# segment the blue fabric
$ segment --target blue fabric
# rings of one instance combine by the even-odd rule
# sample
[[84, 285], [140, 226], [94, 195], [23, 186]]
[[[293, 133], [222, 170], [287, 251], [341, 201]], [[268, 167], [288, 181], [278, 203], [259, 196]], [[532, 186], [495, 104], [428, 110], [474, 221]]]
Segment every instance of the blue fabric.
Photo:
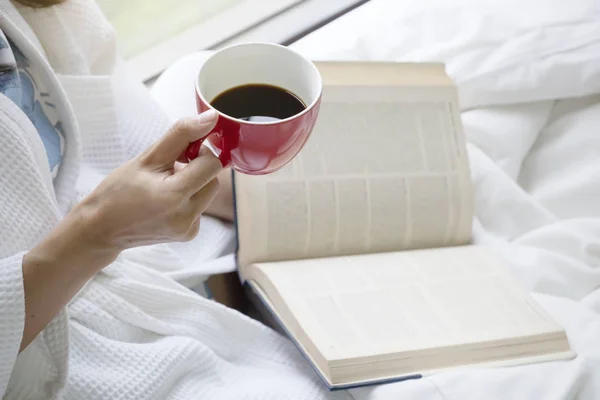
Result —
[[64, 140], [64, 132], [56, 110], [56, 104], [52, 102], [51, 94], [41, 90], [39, 83], [35, 79], [30, 62], [14, 44], [0, 32], [0, 92], [9, 98], [25, 113], [37, 130], [44, 145], [48, 159], [50, 170], [55, 178], [62, 159], [64, 146], [60, 143]]

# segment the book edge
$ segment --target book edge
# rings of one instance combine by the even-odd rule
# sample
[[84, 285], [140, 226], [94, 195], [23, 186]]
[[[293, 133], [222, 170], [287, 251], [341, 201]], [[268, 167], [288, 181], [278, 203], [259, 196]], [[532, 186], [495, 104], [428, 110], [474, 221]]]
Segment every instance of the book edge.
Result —
[[238, 206], [236, 188], [236, 178], [237, 174], [235, 170], [231, 169], [231, 182], [232, 186], [233, 208], [233, 220], [234, 238], [235, 242], [234, 247], [234, 261], [237, 273], [241, 283], [243, 284], [245, 280], [243, 277], [241, 270], [241, 266], [239, 260], [240, 242], [239, 237], [238, 214]]
[[256, 283], [248, 279], [244, 284], [256, 297], [262, 304], [264, 310], [268, 311], [273, 320], [276, 322], [279, 328], [285, 335], [296, 347], [329, 390], [333, 391], [350, 389], [370, 386], [403, 381], [420, 379], [424, 376], [421, 374], [414, 374], [390, 377], [372, 380], [356, 381], [351, 383], [335, 384], [330, 381], [323, 373], [308, 353], [289, 330], [278, 314], [273, 308], [266, 296]]
[[[251, 280], [244, 280], [243, 284], [248, 294], [253, 295], [254, 299], [250, 300], [258, 300], [258, 310], [268, 321], [267, 325], [289, 339], [297, 348], [328, 389], [332, 391], [357, 388], [404, 381], [417, 379], [450, 370], [459, 370], [509, 367], [564, 360], [570, 360], [577, 357], [577, 353], [569, 346], [568, 350], [525, 357], [517, 357], [513, 359], [470, 364], [445, 368], [427, 370], [417, 373], [354, 381], [347, 383], [334, 384], [325, 376], [323, 372], [313, 360], [304, 347], [290, 331], [270, 302], [267, 296], [257, 283]], [[565, 338], [568, 344], [568, 337]]]
[[456, 371], [474, 369], [482, 369], [514, 367], [541, 363], [563, 361], [569, 361], [578, 357], [577, 353], [571, 349], [566, 351], [562, 351], [526, 357], [520, 357], [508, 360], [495, 361], [457, 366], [445, 368], [428, 370], [420, 373], [356, 381], [349, 383], [334, 384], [327, 379], [303, 347], [290, 332], [284, 323], [265, 297], [266, 295], [259, 289], [257, 284], [251, 281], [246, 281], [245, 286], [260, 302], [263, 307], [259, 312], [268, 312], [270, 317], [278, 325], [276, 330], [288, 338], [297, 348], [322, 381], [330, 391], [334, 391], [352, 389], [419, 379], [429, 376], [449, 371]]
[[[379, 87], [398, 86], [432, 86], [447, 85], [456, 86], [455, 82], [451, 79], [447, 72], [445, 63], [441, 62], [403, 62], [380, 60], [363, 61], [355, 60], [344, 61], [332, 60], [314, 60], [315, 64], [323, 76], [325, 86], [375, 86]], [[357, 69], [371, 68], [372, 72], [366, 75], [367, 79], [350, 79], [343, 73], [341, 74], [342, 80], [338, 74], [334, 77], [328, 75], [333, 73], [342, 68], [347, 68], [351, 70], [355, 76]], [[379, 75], [377, 78], [373, 78], [372, 74], [378, 72], [385, 75], [389, 78], [386, 82], [381, 81]]]

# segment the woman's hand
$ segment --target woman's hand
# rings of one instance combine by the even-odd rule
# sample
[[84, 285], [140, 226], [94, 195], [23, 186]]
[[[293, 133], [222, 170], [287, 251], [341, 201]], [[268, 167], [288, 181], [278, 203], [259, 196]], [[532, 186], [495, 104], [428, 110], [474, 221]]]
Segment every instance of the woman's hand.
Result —
[[181, 121], [173, 126], [157, 143], [144, 153], [116, 170], [101, 183], [96, 190], [78, 204], [42, 242], [23, 257], [23, 270], [26, 314], [21, 349], [25, 348], [95, 274], [114, 260], [123, 249], [162, 242], [190, 240], [198, 233], [200, 217], [220, 188], [216, 175], [222, 170], [220, 161], [207, 151], [203, 151], [198, 157], [187, 164], [176, 162], [190, 143], [208, 134], [216, 123], [217, 113], [207, 112], [199, 116]]
[[120, 167], [101, 183], [95, 191], [77, 206], [78, 212], [93, 221], [94, 229], [91, 233], [93, 241], [121, 250], [132, 247], [172, 241], [184, 241], [193, 239], [198, 233], [201, 215], [207, 208], [219, 190], [217, 175], [223, 170], [220, 161], [207, 149], [202, 150], [199, 157], [186, 164], [176, 162], [190, 143], [207, 135], [213, 128], [216, 122], [216, 113], [212, 110], [194, 118], [185, 119], [175, 124], [163, 138], [143, 154]]

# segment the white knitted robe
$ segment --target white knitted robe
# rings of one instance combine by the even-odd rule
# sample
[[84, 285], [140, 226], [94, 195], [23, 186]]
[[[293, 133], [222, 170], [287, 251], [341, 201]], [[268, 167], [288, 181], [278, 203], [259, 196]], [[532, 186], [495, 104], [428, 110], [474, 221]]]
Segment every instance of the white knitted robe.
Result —
[[0, 94], [0, 395], [7, 399], [241, 399], [310, 399], [346, 397], [346, 393], [331, 394], [326, 392], [289, 342], [258, 323], [197, 295], [168, 277], [184, 268], [198, 269], [202, 262], [220, 254], [232, 234], [224, 226], [211, 219], [204, 219], [203, 234], [193, 244], [153, 246], [125, 252], [110, 266], [96, 276], [19, 356], [18, 351], [24, 324], [24, 296], [21, 264], [23, 255], [44, 237], [79, 198], [90, 191], [110, 171], [145, 148], [164, 132], [169, 122], [141, 84], [127, 77], [116, 58], [115, 34], [92, 0], [70, 0], [63, 5], [44, 10], [18, 9], [8, 0], [0, 0], [0, 27], [32, 61], [41, 64], [61, 106], [61, 115], [66, 133], [66, 150], [58, 179], [53, 187], [42, 142], [29, 119], [8, 99]]

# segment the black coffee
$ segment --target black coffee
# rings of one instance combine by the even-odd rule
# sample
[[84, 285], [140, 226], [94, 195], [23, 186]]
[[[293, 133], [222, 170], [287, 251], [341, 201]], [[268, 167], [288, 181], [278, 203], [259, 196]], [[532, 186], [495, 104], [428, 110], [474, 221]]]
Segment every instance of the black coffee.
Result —
[[301, 112], [306, 109], [306, 105], [294, 94], [282, 88], [270, 85], [262, 84], [247, 84], [249, 85], [238, 86], [228, 90], [218, 95], [211, 103], [214, 108], [227, 115], [239, 119], [257, 122], [269, 122], [289, 118]]

